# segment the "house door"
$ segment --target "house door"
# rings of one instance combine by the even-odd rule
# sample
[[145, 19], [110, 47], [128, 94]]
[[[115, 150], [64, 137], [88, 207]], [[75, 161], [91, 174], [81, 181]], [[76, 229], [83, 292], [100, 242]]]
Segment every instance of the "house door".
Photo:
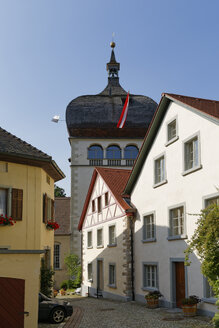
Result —
[[0, 278], [0, 328], [24, 328], [24, 298], [25, 284], [25, 280], [21, 279], [9, 278]]
[[103, 261], [101, 260], [97, 260], [97, 286], [99, 290], [103, 290], [104, 289], [103, 280]]
[[177, 307], [181, 307], [182, 303], [182, 299], [185, 298], [185, 273], [184, 262], [175, 262], [175, 277], [176, 287], [176, 305]]

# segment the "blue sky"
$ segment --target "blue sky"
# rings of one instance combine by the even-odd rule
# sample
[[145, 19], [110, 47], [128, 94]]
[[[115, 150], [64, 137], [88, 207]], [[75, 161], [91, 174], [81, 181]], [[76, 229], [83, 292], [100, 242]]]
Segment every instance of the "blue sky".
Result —
[[106, 64], [110, 57], [110, 41], [115, 31], [116, 58], [120, 63], [120, 84], [132, 93], [147, 95], [159, 103], [161, 92], [167, 92], [219, 100], [218, 90], [219, 86], [219, 2], [215, 0], [208, 1], [198, 0], [109, 0], [0, 0], [0, 99], [1, 127], [52, 156], [66, 175], [66, 179], [58, 183], [70, 195], [70, 170], [69, 166], [70, 148], [65, 122], [52, 123], [51, 118], [58, 113], [64, 120], [66, 107], [71, 100], [81, 95], [98, 93], [106, 86], [107, 80]]

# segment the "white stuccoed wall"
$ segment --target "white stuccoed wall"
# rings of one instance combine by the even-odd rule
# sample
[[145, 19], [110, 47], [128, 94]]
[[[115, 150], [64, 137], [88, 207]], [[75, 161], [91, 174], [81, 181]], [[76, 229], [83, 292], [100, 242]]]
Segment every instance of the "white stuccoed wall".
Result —
[[[171, 303], [170, 286], [171, 282], [170, 275], [170, 258], [184, 258], [183, 252], [186, 247], [187, 240], [182, 240], [168, 241], [168, 207], [183, 203], [186, 205], [185, 213], [199, 213], [203, 206], [203, 197], [217, 193], [215, 186], [219, 187], [219, 149], [218, 145], [219, 135], [219, 131], [218, 122], [215, 123], [175, 103], [171, 103], [144, 165], [140, 175], [132, 193], [131, 198], [132, 202], [138, 210], [138, 217], [135, 224], [135, 239], [134, 243], [135, 259], [135, 293], [138, 295], [145, 295], [145, 291], [142, 290], [143, 283], [142, 270], [142, 262], [158, 262], [159, 272], [159, 288], [167, 301]], [[183, 140], [200, 131], [201, 157], [202, 169], [182, 177], [183, 167]], [[198, 258], [193, 256], [191, 265], [188, 269], [188, 296], [193, 294], [203, 297], [203, 277], [200, 272], [200, 264]], [[156, 242], [148, 243], [142, 243], [143, 236], [142, 235], [143, 215], [155, 210], [156, 235]], [[166, 159], [166, 173], [167, 183], [156, 188], [153, 188], [154, 180], [154, 158], [163, 153], [165, 151]], [[166, 123], [177, 115], [178, 122], [178, 133], [179, 139], [166, 147], [165, 144], [167, 140]], [[186, 232], [189, 240], [195, 230], [197, 217], [186, 214]], [[215, 311], [215, 308], [212, 304], [202, 303], [201, 308], [208, 311]]]
[[[124, 148], [128, 145], [136, 145], [140, 149], [142, 143], [142, 139], [98, 139], [74, 138], [70, 137], [71, 149], [71, 227], [72, 231], [71, 242], [71, 253], [81, 256], [81, 238], [77, 228], [89, 186], [93, 172], [94, 166], [89, 166], [88, 153], [88, 148], [92, 145], [97, 144], [102, 146], [104, 150], [104, 158], [106, 158], [106, 148], [110, 145], [118, 145], [122, 150], [122, 159], [124, 156]], [[117, 167], [118, 168], [130, 169], [130, 167], [125, 165], [125, 160], [122, 160], [122, 165]], [[104, 166], [107, 166], [107, 160], [104, 161]]]

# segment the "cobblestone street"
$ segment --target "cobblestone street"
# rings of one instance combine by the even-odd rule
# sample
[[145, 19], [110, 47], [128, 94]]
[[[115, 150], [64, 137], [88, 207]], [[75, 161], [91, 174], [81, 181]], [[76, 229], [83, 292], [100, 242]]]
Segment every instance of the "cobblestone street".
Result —
[[[182, 313], [174, 313], [170, 312], [166, 309], [160, 308], [152, 310], [148, 309], [143, 305], [138, 304], [134, 302], [129, 302], [125, 303], [100, 299], [86, 298], [71, 298], [70, 301], [74, 308], [74, 312], [73, 316], [59, 326], [65, 328], [94, 328], [98, 327], [109, 328], [180, 328], [208, 328], [212, 327], [209, 318], [200, 316], [188, 319], [183, 317]], [[41, 323], [38, 328], [52, 328], [60, 327], [56, 325]]]

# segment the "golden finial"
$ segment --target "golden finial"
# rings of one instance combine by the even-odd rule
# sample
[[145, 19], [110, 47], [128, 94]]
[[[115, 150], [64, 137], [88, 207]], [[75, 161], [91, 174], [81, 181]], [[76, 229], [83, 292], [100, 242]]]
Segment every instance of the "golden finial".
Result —
[[112, 42], [110, 44], [111, 48], [115, 48], [116, 45], [114, 41], [115, 33], [114, 31], [112, 34]]

